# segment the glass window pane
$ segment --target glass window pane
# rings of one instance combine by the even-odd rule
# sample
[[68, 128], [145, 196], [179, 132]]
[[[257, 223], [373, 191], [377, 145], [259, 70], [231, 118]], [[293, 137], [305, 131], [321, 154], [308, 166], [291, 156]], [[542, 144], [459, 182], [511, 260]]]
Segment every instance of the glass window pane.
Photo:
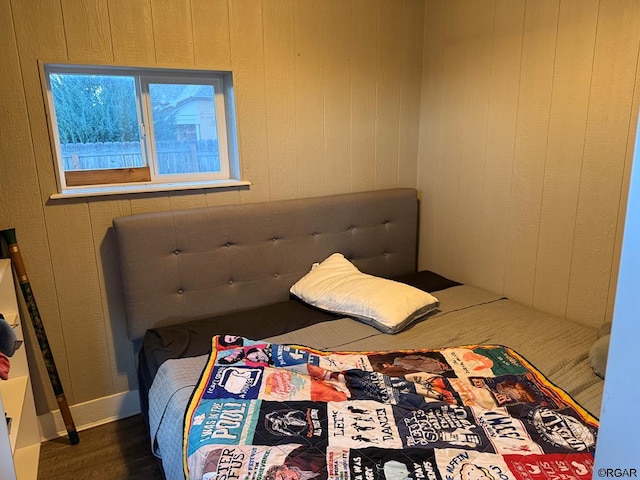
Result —
[[131, 76], [67, 74], [50, 72], [49, 77], [62, 156], [63, 167], [65, 171], [76, 170], [109, 169], [131, 167], [141, 167], [145, 165], [142, 153], [136, 98], [135, 79]]
[[159, 174], [176, 174], [210, 172], [220, 172], [220, 164], [217, 133], [214, 86], [209, 85], [149, 83], [149, 89], [153, 118], [153, 125]]

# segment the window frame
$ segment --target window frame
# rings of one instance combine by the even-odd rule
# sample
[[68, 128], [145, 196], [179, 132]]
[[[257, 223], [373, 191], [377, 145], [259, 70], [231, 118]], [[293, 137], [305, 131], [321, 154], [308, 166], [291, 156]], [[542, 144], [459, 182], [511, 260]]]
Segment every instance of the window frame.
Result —
[[[49, 133], [55, 169], [58, 192], [49, 198], [61, 198], [191, 189], [223, 187], [251, 184], [240, 179], [240, 173], [232, 73], [229, 71], [129, 66], [71, 64], [39, 61]], [[141, 167], [124, 167], [96, 170], [64, 170], [61, 146], [50, 79], [50, 74], [63, 74], [124, 76], [133, 77], [135, 84], [136, 106], [142, 159], [146, 164]], [[182, 84], [207, 85], [213, 86], [220, 171], [177, 174], [159, 174], [158, 169], [158, 160], [153, 129], [153, 118], [149, 84], [168, 84]], [[73, 172], [71, 182], [67, 176], [68, 172]]]

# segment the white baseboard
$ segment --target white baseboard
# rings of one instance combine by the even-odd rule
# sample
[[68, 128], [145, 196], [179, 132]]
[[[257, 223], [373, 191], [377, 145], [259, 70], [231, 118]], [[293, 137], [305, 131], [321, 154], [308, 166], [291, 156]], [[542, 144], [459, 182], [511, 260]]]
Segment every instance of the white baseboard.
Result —
[[[132, 416], [140, 413], [138, 390], [134, 390], [116, 394], [109, 396], [70, 406], [70, 410], [77, 432], [96, 426]], [[60, 411], [56, 410], [40, 416], [38, 418], [42, 442], [68, 435]]]

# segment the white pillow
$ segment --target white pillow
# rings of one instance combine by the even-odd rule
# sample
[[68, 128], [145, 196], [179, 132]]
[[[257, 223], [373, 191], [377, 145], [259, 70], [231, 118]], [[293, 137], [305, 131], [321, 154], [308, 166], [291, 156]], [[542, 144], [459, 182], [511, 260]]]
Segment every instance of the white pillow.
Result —
[[311, 271], [292, 286], [290, 292], [304, 302], [324, 310], [353, 317], [373, 326], [385, 333], [396, 333], [438, 307], [440, 302], [432, 295], [414, 287], [398, 282], [362, 273], [340, 253], [334, 253], [321, 263], [313, 265]]

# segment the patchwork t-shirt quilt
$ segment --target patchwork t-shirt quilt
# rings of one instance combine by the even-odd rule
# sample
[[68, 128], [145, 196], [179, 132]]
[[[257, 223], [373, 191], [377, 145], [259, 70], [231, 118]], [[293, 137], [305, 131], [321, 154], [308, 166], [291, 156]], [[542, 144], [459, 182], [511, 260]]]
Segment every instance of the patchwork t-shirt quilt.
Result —
[[212, 338], [212, 352], [186, 412], [184, 439], [184, 468], [187, 479], [248, 480], [492, 480], [590, 479], [593, 469], [598, 421], [512, 349], [497, 345], [469, 345], [452, 348], [371, 352], [325, 352], [301, 346], [257, 342], [238, 336], [220, 335]]

